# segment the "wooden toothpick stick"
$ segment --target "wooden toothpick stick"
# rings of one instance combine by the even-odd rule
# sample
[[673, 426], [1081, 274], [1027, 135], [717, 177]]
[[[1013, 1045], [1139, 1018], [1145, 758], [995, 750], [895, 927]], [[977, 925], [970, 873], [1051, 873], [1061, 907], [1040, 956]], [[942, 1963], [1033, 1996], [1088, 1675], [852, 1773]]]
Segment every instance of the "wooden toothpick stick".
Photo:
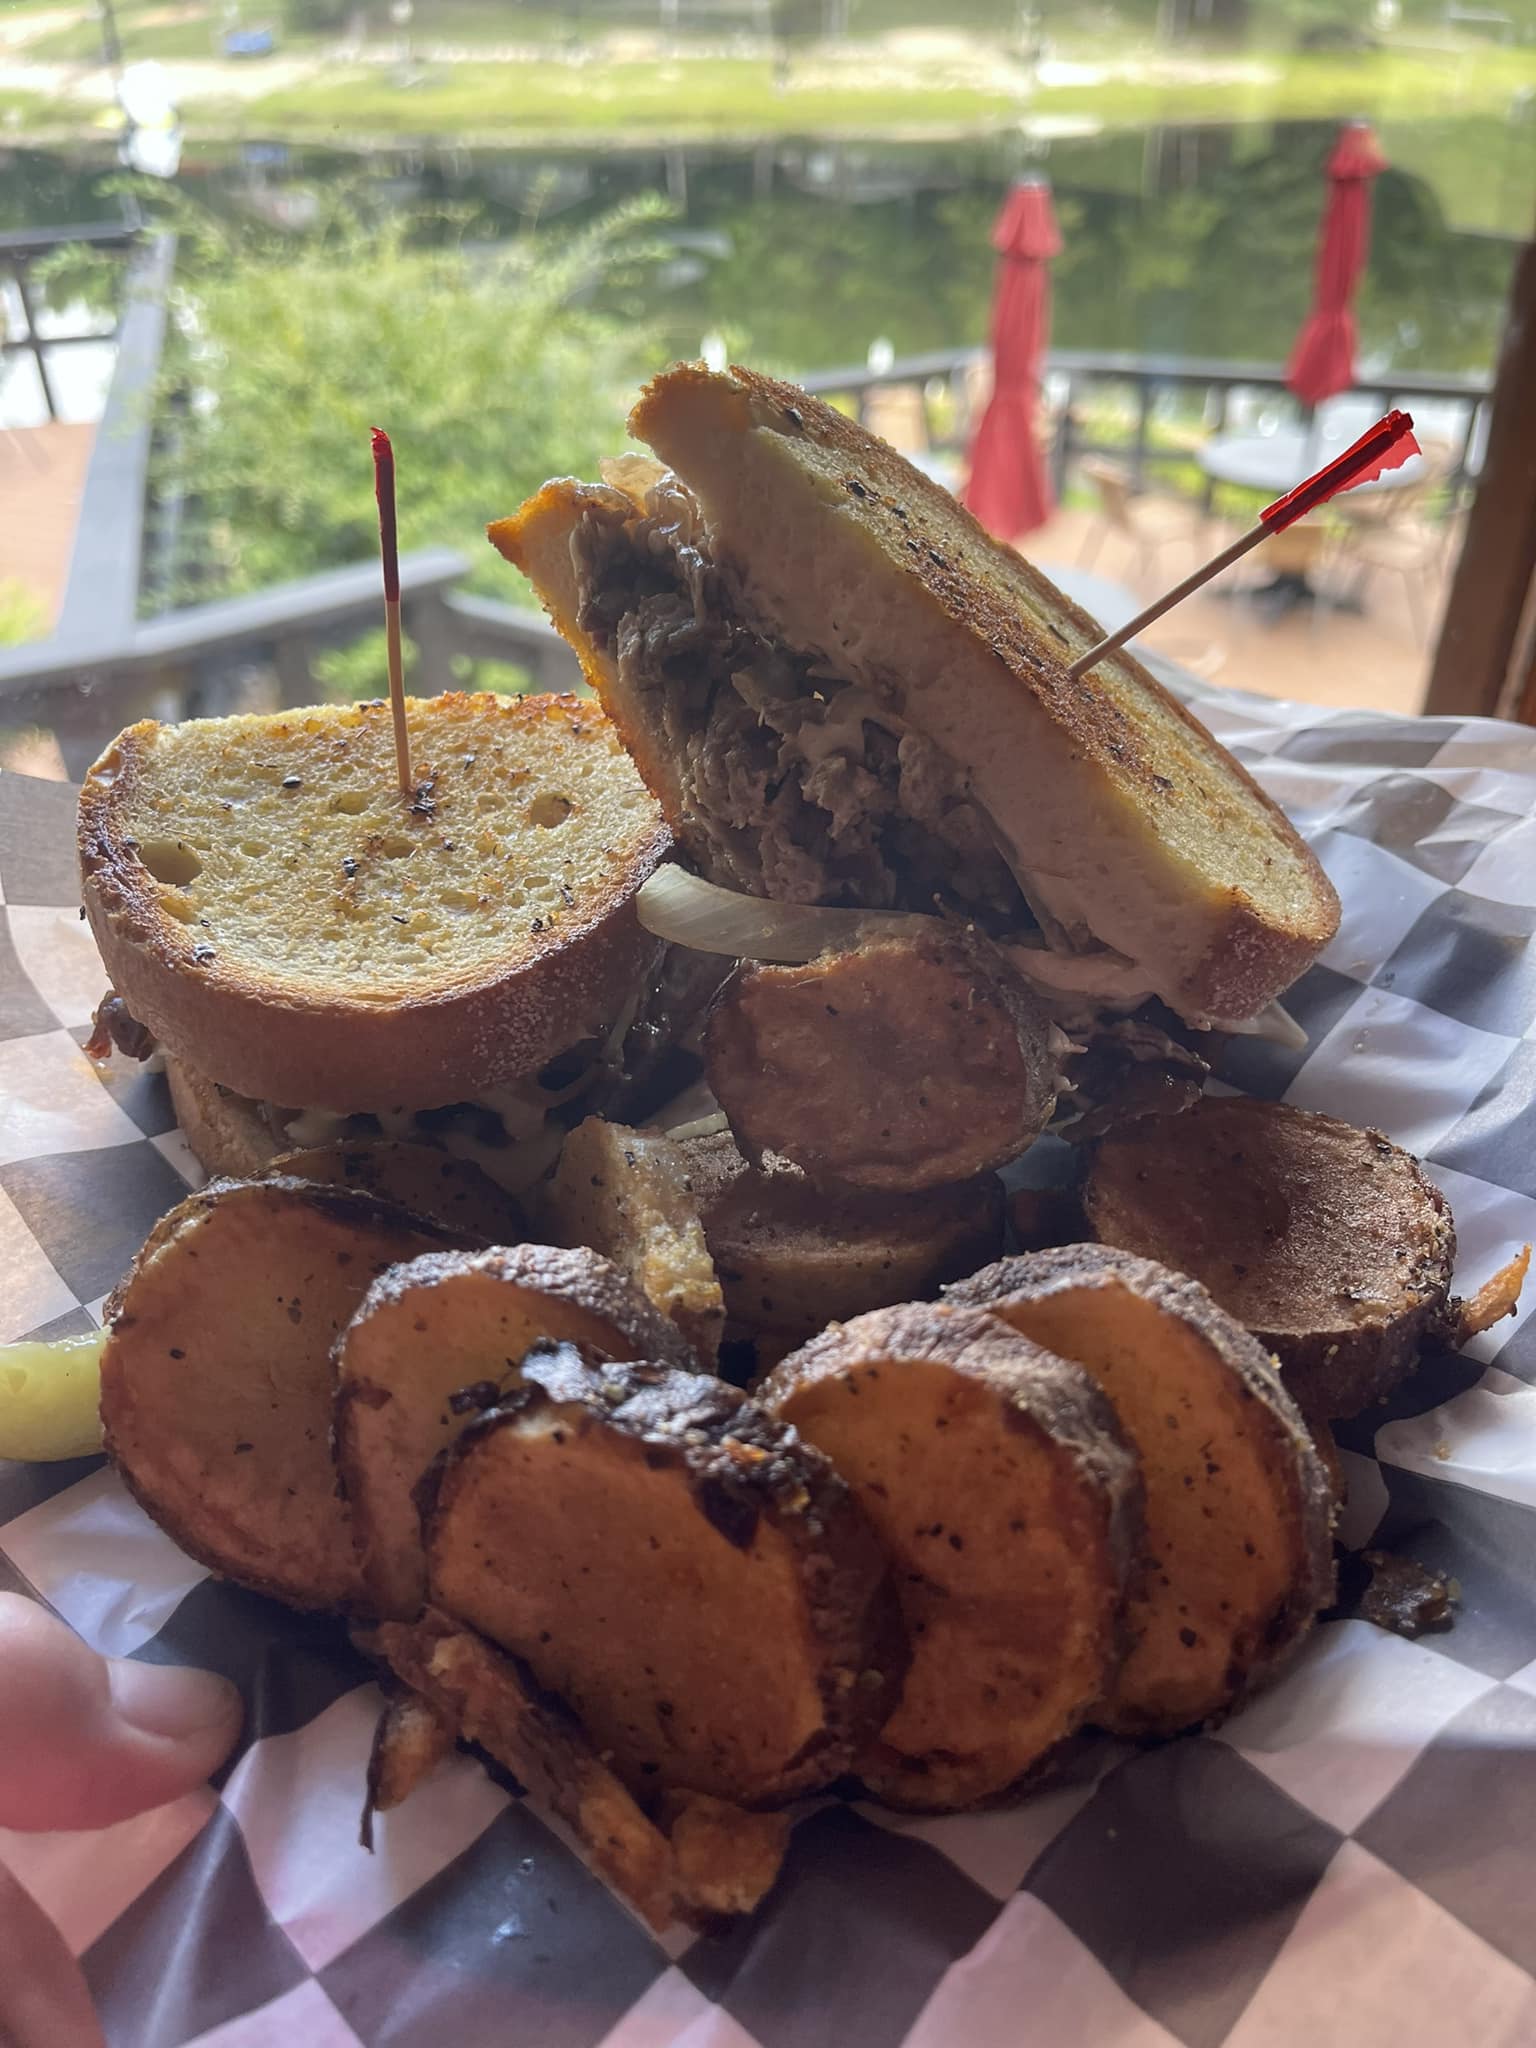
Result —
[[398, 547], [393, 450], [387, 434], [376, 428], [371, 430], [384, 588], [388, 674], [400, 792], [408, 801], [413, 799], [414, 789], [405, 703], [401, 638]]
[[1412, 416], [1394, 409], [1345, 452], [1260, 513], [1258, 523], [1070, 664], [1066, 673], [1075, 680], [1193, 592], [1272, 535], [1280, 532], [1342, 491], [1370, 481], [1421, 452], [1412, 434]]

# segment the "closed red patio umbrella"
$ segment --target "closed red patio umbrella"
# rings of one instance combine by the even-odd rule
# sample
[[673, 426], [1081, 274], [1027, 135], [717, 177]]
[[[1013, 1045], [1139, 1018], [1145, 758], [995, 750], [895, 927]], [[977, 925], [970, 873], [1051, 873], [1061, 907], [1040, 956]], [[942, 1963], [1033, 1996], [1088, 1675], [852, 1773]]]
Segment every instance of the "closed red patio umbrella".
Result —
[[1062, 247], [1047, 183], [1036, 177], [1014, 185], [993, 228], [991, 241], [1001, 257], [992, 312], [991, 341], [994, 377], [993, 394], [972, 443], [963, 502], [990, 531], [1010, 542], [1046, 523], [1054, 509], [1054, 498], [1037, 441], [1035, 427], [1040, 369], [1050, 332], [1050, 262]]
[[1371, 207], [1371, 180], [1387, 166], [1369, 124], [1357, 120], [1342, 127], [1326, 166], [1329, 183], [1317, 254], [1313, 308], [1297, 336], [1286, 372], [1286, 384], [1305, 403], [1312, 406], [1351, 387], [1354, 380], [1357, 331], [1353, 301], [1368, 253]]

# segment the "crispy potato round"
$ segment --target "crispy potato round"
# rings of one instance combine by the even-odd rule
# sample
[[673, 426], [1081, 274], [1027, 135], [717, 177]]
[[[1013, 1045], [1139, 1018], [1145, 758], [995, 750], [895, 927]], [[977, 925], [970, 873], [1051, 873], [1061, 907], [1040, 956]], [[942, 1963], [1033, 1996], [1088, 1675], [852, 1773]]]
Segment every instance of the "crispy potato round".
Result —
[[989, 1311], [1004, 1324], [1085, 1368], [1103, 1388], [1140, 1460], [1145, 1491], [1146, 1565], [1128, 1610], [1135, 1643], [1095, 1718], [1121, 1733], [1173, 1734], [1222, 1714], [1297, 1645], [1332, 1594], [1332, 1490], [1327, 1471], [1266, 1353], [1194, 1283], [1144, 1260], [1098, 1246], [1076, 1246], [1008, 1259], [946, 1292], [948, 1301]]
[[460, 1159], [436, 1146], [397, 1140], [342, 1140], [277, 1155], [261, 1169], [260, 1178], [279, 1176], [362, 1189], [447, 1225], [466, 1239], [476, 1239], [490, 1245], [519, 1244], [525, 1235], [524, 1216], [517, 1202], [471, 1161]]
[[1189, 1274], [1279, 1359], [1288, 1391], [1307, 1415], [1332, 1420], [1352, 1416], [1389, 1394], [1415, 1365], [1423, 1338], [1447, 1327], [1456, 1239], [1449, 1207], [1414, 1159], [1379, 1133], [1278, 1103], [1241, 1098], [1204, 1098], [1182, 1117], [1128, 1126], [1098, 1145], [1083, 1195], [1090, 1231], [1102, 1241]]
[[420, 1610], [425, 1590], [425, 1570], [415, 1490], [432, 1461], [473, 1417], [519, 1386], [522, 1362], [535, 1347], [573, 1346], [589, 1360], [641, 1355], [685, 1367], [692, 1357], [680, 1333], [608, 1260], [589, 1250], [527, 1245], [470, 1253], [438, 1253], [398, 1266], [375, 1282], [336, 1347], [335, 1457], [350, 1509], [363, 1582], [372, 1609], [382, 1617], [410, 1619]]
[[101, 1413], [108, 1448], [131, 1491], [166, 1532], [211, 1569], [299, 1607], [327, 1609], [352, 1605], [362, 1593], [346, 1506], [338, 1495], [331, 1455], [332, 1346], [376, 1276], [393, 1265], [456, 1242], [451, 1233], [361, 1191], [283, 1180], [214, 1184], [185, 1201], [157, 1226], [113, 1301], [101, 1375]]
[[816, 1185], [785, 1159], [749, 1166], [727, 1133], [677, 1141], [723, 1294], [728, 1341], [751, 1344], [761, 1370], [829, 1326], [876, 1308], [934, 1296], [942, 1284], [973, 1272], [999, 1255], [1003, 1244], [1003, 1185], [990, 1171], [947, 1186], [902, 1195]]
[[645, 1365], [606, 1366], [586, 1387], [565, 1376], [467, 1429], [444, 1461], [435, 1499], [424, 1508], [430, 1601], [527, 1662], [541, 1683], [567, 1699], [619, 1776], [640, 1795], [681, 1788], [749, 1805], [778, 1803], [835, 1779], [883, 1719], [906, 1656], [885, 1560], [866, 1520], [825, 1458], [722, 1382]]
[[532, 1683], [526, 1668], [441, 1613], [430, 1610], [415, 1622], [385, 1622], [365, 1643], [462, 1738], [473, 1742], [547, 1804], [577, 1835], [599, 1873], [659, 1932], [670, 1922], [678, 1905], [675, 1859], [666, 1838], [592, 1746], [570, 1708]]
[[760, 1389], [763, 1403], [830, 1458], [871, 1520], [893, 1564], [913, 1657], [896, 1707], [857, 1765], [870, 1789], [897, 1806], [935, 1810], [967, 1806], [1008, 1793], [1073, 1733], [1113, 1680], [1124, 1645], [1122, 1604], [1141, 1538], [1136, 1464], [1109, 1406], [1089, 1376], [978, 1312], [911, 1304], [866, 1315], [829, 1331], [780, 1364]]
[[885, 938], [799, 966], [743, 965], [714, 1001], [704, 1033], [705, 1063], [710, 1085], [748, 1156], [779, 1153], [812, 1177], [881, 1192], [935, 1188], [1002, 1165], [1028, 1147], [1050, 1119], [1058, 1085], [1055, 1035], [1047, 1012], [978, 938], [957, 932], [953, 937]]

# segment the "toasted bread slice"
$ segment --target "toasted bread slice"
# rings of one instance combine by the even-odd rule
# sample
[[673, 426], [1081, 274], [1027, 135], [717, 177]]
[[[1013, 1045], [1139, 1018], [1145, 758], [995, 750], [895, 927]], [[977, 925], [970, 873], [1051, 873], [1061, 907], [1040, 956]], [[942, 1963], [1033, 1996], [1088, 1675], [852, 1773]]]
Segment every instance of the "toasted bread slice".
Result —
[[80, 797], [80, 853], [85, 907], [111, 981], [132, 1012], [168, 1051], [226, 1088], [259, 1101], [344, 1112], [434, 1107], [483, 1095], [615, 1023], [656, 949], [635, 919], [632, 898], [670, 843], [655, 806], [597, 705], [570, 697], [499, 698], [483, 693], [410, 703], [409, 722], [419, 789], [409, 804], [398, 793], [388, 706], [329, 705], [296, 712], [128, 728], [94, 764]]
[[896, 1806], [945, 1811], [1000, 1797], [1036, 1769], [1075, 1731], [1113, 1682], [1125, 1646], [1123, 1615], [1127, 1578], [1141, 1546], [1137, 1467], [1109, 1405], [1087, 1374], [975, 1312], [913, 1305], [874, 1312], [824, 1334], [777, 1366], [759, 1391], [762, 1403], [826, 1455], [852, 1488], [892, 1561], [913, 1656], [899, 1700], [856, 1768], [873, 1791]]
[[1359, 1129], [1334, 1118], [1263, 1100], [1205, 1097], [1179, 1118], [1129, 1126], [1099, 1142], [1083, 1194], [1089, 1229], [1101, 1241], [1159, 1261], [1196, 1279], [1279, 1360], [1287, 1389], [1306, 1415], [1349, 1418], [1389, 1393], [1415, 1365], [1423, 1338], [1448, 1331], [1456, 1235], [1447, 1202], [1413, 1158], [1378, 1132]]
[[746, 1805], [779, 1803], [838, 1776], [884, 1716], [904, 1655], [884, 1560], [868, 1525], [830, 1465], [784, 1426], [719, 1382], [647, 1365], [604, 1367], [598, 1384], [526, 1388], [523, 1398], [468, 1428], [444, 1458], [435, 1501], [425, 1510], [430, 1601], [528, 1662], [540, 1682], [567, 1699], [619, 1776], [644, 1797], [664, 1788], [698, 1791]]
[[426, 1576], [414, 1490], [432, 1461], [470, 1420], [521, 1385], [520, 1365], [530, 1351], [568, 1344], [594, 1360], [644, 1355], [681, 1367], [693, 1362], [682, 1335], [606, 1260], [592, 1251], [527, 1245], [473, 1253], [436, 1253], [398, 1265], [373, 1284], [335, 1347], [335, 1464], [351, 1510], [363, 1586], [372, 1610], [385, 1618], [412, 1619], [422, 1606]]
[[689, 1184], [685, 1154], [670, 1139], [593, 1117], [584, 1121], [567, 1138], [555, 1175], [545, 1191], [541, 1213], [546, 1228], [562, 1243], [589, 1247], [611, 1259], [678, 1328], [704, 1370], [714, 1371], [725, 1320], [724, 1300], [703, 1227], [699, 1201]]
[[190, 1064], [169, 1055], [165, 1059], [165, 1073], [176, 1119], [196, 1159], [211, 1178], [247, 1179], [260, 1177], [283, 1147], [257, 1102], [221, 1087]]
[[338, 1140], [331, 1143], [276, 1155], [256, 1177], [281, 1177], [358, 1188], [444, 1224], [462, 1239], [492, 1245], [514, 1245], [525, 1236], [524, 1214], [516, 1201], [473, 1164], [432, 1146], [397, 1140]]
[[938, 937], [889, 936], [797, 966], [744, 964], [714, 999], [703, 1038], [708, 1082], [744, 1152], [785, 1156], [817, 1183], [829, 1181], [883, 1192], [916, 1193], [1000, 1167], [1028, 1148], [1050, 1119], [1058, 1086], [1057, 1034], [1045, 1009], [976, 938], [959, 932]]
[[1140, 1459], [1145, 1492], [1146, 1569], [1128, 1610], [1135, 1643], [1096, 1718], [1121, 1733], [1172, 1734], [1222, 1715], [1294, 1649], [1332, 1594], [1332, 1492], [1327, 1472], [1265, 1352], [1195, 1284], [1151, 1263], [1103, 1247], [1080, 1246], [1007, 1259], [946, 1292], [947, 1301], [990, 1312], [1035, 1342], [1082, 1365], [1102, 1385]]
[[331, 1457], [331, 1348], [377, 1275], [393, 1265], [456, 1242], [450, 1231], [360, 1191], [280, 1179], [257, 1183], [216, 1183], [180, 1204], [151, 1235], [114, 1300], [102, 1363], [101, 1411], [107, 1449], [142, 1506], [185, 1550], [217, 1572], [303, 1609], [351, 1607], [362, 1594], [346, 1507], [338, 1495]]
[[678, 1140], [721, 1284], [727, 1313], [726, 1340], [753, 1345], [758, 1367], [766, 1366], [836, 1322], [882, 1307], [935, 1295], [943, 1283], [968, 1275], [997, 1257], [1003, 1245], [1003, 1184], [991, 1173], [918, 1194], [879, 1194], [860, 1190], [815, 1188], [798, 1168], [779, 1158], [750, 1167], [728, 1134]]
[[[1124, 649], [1074, 681], [1065, 665], [1100, 637], [1098, 627], [1037, 571], [985, 533], [949, 494], [856, 424], [804, 391], [751, 372], [679, 364], [648, 385], [629, 424], [688, 485], [702, 516], [686, 543], [720, 570], [743, 617], [758, 630], [860, 692], [862, 714], [929, 745], [953, 789], [988, 826], [1030, 903], [1080, 950], [1089, 938], [1122, 966], [1122, 985], [1159, 994], [1186, 1017], [1253, 1016], [1301, 972], [1337, 927], [1338, 900], [1317, 863], [1278, 809], [1205, 730]], [[584, 517], [622, 514], [625, 495], [554, 483], [490, 532], [494, 544], [533, 579], [560, 630], [573, 642], [648, 782], [686, 845], [718, 798], [693, 751], [673, 745], [657, 708], [589, 633], [568, 543]]]

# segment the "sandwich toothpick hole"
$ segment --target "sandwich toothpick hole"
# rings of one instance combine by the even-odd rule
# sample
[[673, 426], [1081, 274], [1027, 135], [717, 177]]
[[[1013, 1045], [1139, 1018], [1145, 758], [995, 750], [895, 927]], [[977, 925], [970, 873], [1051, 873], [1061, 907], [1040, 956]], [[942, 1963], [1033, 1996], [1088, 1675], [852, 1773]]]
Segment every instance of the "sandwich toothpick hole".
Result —
[[384, 592], [388, 675], [399, 786], [402, 796], [411, 801], [413, 794], [413, 777], [405, 702], [401, 637], [399, 567], [393, 449], [386, 432], [373, 428], [372, 441]]
[[1372, 481], [1420, 453], [1409, 414], [1393, 409], [1343, 453], [1262, 511], [1256, 524], [1109, 635], [1068, 664], [1066, 675], [1075, 680], [1264, 540], [1280, 532], [1345, 490]]

